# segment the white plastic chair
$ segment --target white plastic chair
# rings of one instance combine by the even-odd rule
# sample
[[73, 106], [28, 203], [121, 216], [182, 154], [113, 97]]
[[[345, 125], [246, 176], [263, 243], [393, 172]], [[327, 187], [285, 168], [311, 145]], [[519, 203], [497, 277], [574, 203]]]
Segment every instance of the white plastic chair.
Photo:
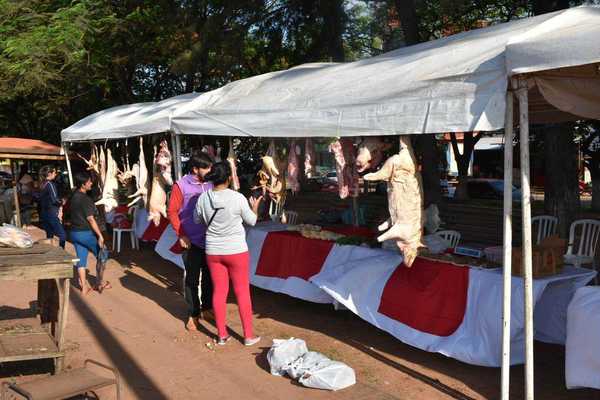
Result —
[[541, 216], [536, 216], [531, 219], [532, 231], [537, 233], [534, 244], [538, 244], [544, 239], [557, 233], [558, 222], [558, 218], [553, 216], [545, 215], [539, 215]]
[[453, 230], [441, 230], [443, 231], [438, 231], [434, 233], [436, 235], [449, 242], [452, 249], [454, 249], [458, 244], [460, 242], [461, 236], [460, 232]]
[[117, 253], [120, 253], [121, 247], [121, 237], [122, 233], [129, 233], [130, 235], [131, 245], [132, 249], [139, 249], [138, 239], [135, 233], [135, 218], [137, 210], [137, 207], [133, 207], [128, 210], [128, 214], [132, 212], [133, 220], [132, 224], [130, 228], [113, 228], [113, 242], [112, 246], [114, 251], [116, 250]]
[[286, 199], [287, 196], [284, 194], [279, 203], [275, 203], [272, 199], [270, 202], [269, 209], [269, 215], [272, 221], [277, 222], [281, 222], [281, 218], [284, 211], [283, 207], [284, 207]]
[[286, 218], [286, 223], [292, 225], [296, 225], [298, 220], [298, 213], [293, 211], [284, 211], [283, 215], [284, 214]]
[[594, 260], [597, 243], [600, 236], [600, 221], [591, 219], [575, 220], [571, 225], [570, 230], [568, 248], [564, 258], [565, 263], [578, 267], [591, 264], [593, 269], [595, 269], [595, 264]]

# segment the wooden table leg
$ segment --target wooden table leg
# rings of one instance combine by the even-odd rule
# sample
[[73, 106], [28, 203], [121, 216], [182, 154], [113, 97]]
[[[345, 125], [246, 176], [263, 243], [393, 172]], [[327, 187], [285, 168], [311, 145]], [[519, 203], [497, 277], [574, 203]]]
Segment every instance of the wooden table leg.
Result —
[[[56, 283], [59, 291], [59, 311], [58, 326], [55, 335], [56, 344], [59, 351], [64, 351], [65, 330], [67, 322], [69, 303], [70, 283], [69, 279], [61, 278], [63, 279], [56, 279]], [[59, 372], [63, 369], [64, 357], [55, 358], [55, 372]]]

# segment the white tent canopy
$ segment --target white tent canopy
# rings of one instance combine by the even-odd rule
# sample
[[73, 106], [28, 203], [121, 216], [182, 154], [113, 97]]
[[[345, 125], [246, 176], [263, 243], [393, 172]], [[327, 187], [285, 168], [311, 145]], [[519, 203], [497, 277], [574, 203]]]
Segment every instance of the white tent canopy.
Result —
[[111, 139], [118, 139], [164, 132], [171, 130], [171, 115], [177, 109], [182, 110], [201, 94], [197, 93], [191, 93], [173, 97], [159, 102], [139, 103], [114, 107], [100, 111], [86, 117], [62, 131], [61, 136], [63, 142], [89, 141]]
[[[573, 114], [599, 118], [600, 114], [596, 106], [600, 90], [598, 79], [598, 68], [589, 66], [600, 61], [600, 8], [587, 6], [575, 8], [462, 33], [438, 40], [403, 48], [369, 59], [343, 64], [327, 63], [302, 65], [288, 70], [265, 74], [234, 82], [211, 92], [178, 96], [161, 102], [112, 108], [87, 117], [62, 132], [63, 141], [76, 141], [133, 136], [168, 131], [180, 134], [279, 137], [319, 137], [435, 133], [453, 131], [491, 131], [503, 128], [508, 80], [511, 75], [553, 70], [554, 76], [536, 74], [536, 93], [543, 96], [531, 95], [531, 120], [537, 122], [573, 119]], [[567, 67], [589, 65], [587, 70], [578, 68], [576, 73]], [[589, 89], [573, 95], [573, 86], [579, 89]], [[565, 82], [565, 74], [576, 77]], [[558, 68], [568, 68], [561, 73]]]

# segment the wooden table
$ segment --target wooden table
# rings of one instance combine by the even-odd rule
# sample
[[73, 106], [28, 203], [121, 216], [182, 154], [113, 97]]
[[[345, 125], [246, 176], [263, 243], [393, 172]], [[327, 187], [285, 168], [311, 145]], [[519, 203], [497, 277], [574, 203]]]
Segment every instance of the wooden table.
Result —
[[[0, 280], [38, 280], [38, 304], [51, 301], [52, 293], [57, 292], [57, 298], [54, 303], [58, 303], [56, 319], [47, 323], [36, 326], [26, 325], [17, 321], [1, 321], [0, 330], [0, 363], [5, 362], [54, 358], [55, 372], [59, 372], [63, 366], [65, 329], [68, 315], [70, 280], [73, 276], [73, 266], [78, 260], [61, 248], [48, 244], [36, 243], [32, 248], [26, 249], [0, 248]], [[40, 290], [46, 287], [52, 290]], [[45, 318], [41, 313], [43, 323]]]

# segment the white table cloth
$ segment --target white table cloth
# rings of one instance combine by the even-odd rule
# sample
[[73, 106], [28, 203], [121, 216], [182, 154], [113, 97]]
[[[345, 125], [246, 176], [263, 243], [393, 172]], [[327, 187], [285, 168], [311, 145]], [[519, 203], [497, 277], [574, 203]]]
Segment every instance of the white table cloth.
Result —
[[565, 374], [567, 389], [585, 387], [600, 389], [600, 286], [587, 286], [577, 289], [568, 307], [567, 316], [567, 328]]

